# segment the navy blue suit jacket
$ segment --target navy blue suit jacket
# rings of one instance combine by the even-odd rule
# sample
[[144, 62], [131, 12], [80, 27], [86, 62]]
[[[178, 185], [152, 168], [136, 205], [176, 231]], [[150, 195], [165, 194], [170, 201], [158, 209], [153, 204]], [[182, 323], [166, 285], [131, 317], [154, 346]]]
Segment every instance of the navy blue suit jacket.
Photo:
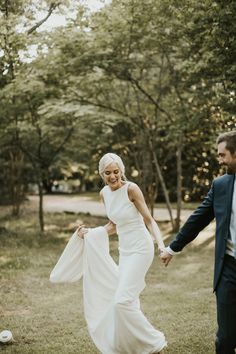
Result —
[[179, 252], [189, 243], [196, 238], [200, 231], [204, 229], [215, 217], [216, 220], [216, 228], [215, 251], [214, 286], [215, 291], [219, 281], [222, 270], [224, 257], [226, 248], [227, 239], [229, 235], [230, 220], [231, 212], [234, 181], [235, 175], [226, 174], [215, 179], [206, 197], [202, 203], [193, 213], [182, 227], [174, 240], [170, 244], [170, 248], [174, 251]]

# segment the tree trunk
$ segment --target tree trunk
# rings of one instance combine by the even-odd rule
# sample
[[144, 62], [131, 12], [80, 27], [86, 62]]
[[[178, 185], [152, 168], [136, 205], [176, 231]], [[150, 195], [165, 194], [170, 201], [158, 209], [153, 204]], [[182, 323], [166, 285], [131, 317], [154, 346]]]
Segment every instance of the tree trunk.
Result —
[[[153, 181], [153, 170], [152, 155], [150, 151], [151, 150], [146, 149], [147, 144], [144, 145], [140, 158], [138, 159], [142, 162], [140, 167], [140, 162], [139, 165], [139, 169], [141, 178], [139, 182], [140, 182], [139, 185], [143, 191], [144, 197], [152, 216], [153, 216], [154, 210], [154, 206], [156, 195], [156, 186], [154, 182]], [[147, 141], [147, 139], [145, 135], [143, 137], [143, 142]]]
[[177, 158], [177, 211], [175, 227], [176, 230], [174, 231], [178, 231], [180, 227], [181, 220], [181, 216], [182, 198], [182, 146], [180, 143], [177, 148], [177, 154], [176, 152]]
[[155, 166], [158, 177], [163, 191], [166, 203], [167, 208], [169, 213], [171, 223], [173, 231], [175, 230], [175, 223], [172, 212], [172, 209], [169, 197], [168, 191], [166, 187], [165, 183], [161, 170], [157, 157], [153, 148], [152, 145], [151, 141], [149, 141], [149, 145], [152, 152], [154, 165]]
[[12, 207], [12, 215], [18, 217], [20, 213], [20, 207], [24, 199], [25, 192], [24, 183], [23, 173], [24, 157], [20, 150], [15, 149], [11, 151], [10, 150], [9, 166], [8, 185], [9, 183], [11, 201]]
[[152, 216], [154, 216], [154, 193], [152, 193], [153, 189], [152, 186], [148, 189], [149, 199], [149, 205], [150, 211]]
[[42, 181], [38, 181], [39, 200], [39, 220], [40, 230], [43, 234], [44, 230], [44, 222], [43, 205], [43, 185]]

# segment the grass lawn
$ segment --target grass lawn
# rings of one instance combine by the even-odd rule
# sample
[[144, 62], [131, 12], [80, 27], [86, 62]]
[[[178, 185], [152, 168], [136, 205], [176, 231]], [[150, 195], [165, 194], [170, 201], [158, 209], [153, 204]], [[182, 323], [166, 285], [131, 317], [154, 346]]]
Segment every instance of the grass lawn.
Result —
[[[7, 345], [0, 345], [0, 350], [4, 353], [19, 353], [23, 354], [32, 353], [63, 353], [67, 354], [98, 353], [87, 332], [86, 325], [83, 315], [82, 282], [71, 284], [50, 284], [49, 275], [72, 232], [76, 218], [90, 226], [97, 226], [105, 223], [105, 219], [82, 215], [54, 214], [46, 214], [46, 220], [47, 230], [41, 238], [37, 226], [37, 217], [30, 211], [25, 212], [19, 220], [13, 219], [6, 213], [1, 213], [0, 224], [0, 330], [9, 329], [13, 332], [15, 343]], [[168, 348], [164, 354], [214, 354], [214, 339], [216, 327], [215, 316], [215, 297], [212, 291], [213, 261], [213, 250], [209, 248], [195, 248], [190, 246], [181, 254], [175, 257], [167, 269], [163, 267], [156, 256], [146, 280], [147, 286], [141, 297], [141, 306], [147, 317], [154, 326], [164, 332], [168, 341]], [[117, 240], [115, 236], [111, 241], [111, 253], [116, 261], [118, 257], [117, 250]]]

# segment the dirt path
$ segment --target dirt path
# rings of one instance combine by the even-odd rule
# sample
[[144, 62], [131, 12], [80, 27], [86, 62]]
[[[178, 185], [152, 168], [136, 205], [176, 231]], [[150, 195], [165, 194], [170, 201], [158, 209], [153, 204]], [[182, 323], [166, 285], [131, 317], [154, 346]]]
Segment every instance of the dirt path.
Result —
[[[44, 195], [44, 210], [47, 212], [69, 212], [80, 213], [78, 212], [89, 213], [95, 216], [105, 216], [106, 214], [104, 205], [100, 202], [92, 200], [88, 197], [79, 196], [51, 195]], [[154, 208], [154, 216], [157, 221], [169, 221], [170, 219], [168, 212], [166, 208]], [[34, 195], [28, 197], [31, 203], [37, 208], [38, 200], [38, 196], [32, 196]], [[185, 221], [192, 212], [191, 210], [182, 210], [182, 220]], [[176, 215], [176, 211], [174, 208], [173, 212], [174, 218]]]
[[[82, 196], [48, 195], [44, 195], [44, 210], [47, 212], [58, 212], [89, 213], [94, 216], [104, 216], [106, 215], [104, 206], [101, 202], [95, 201], [88, 197]], [[215, 223], [213, 222], [200, 233], [199, 235], [192, 243], [193, 246], [200, 245], [206, 243], [209, 248], [214, 247], [214, 243]], [[170, 219], [168, 212], [166, 208], [154, 208], [154, 216], [157, 221], [169, 221]], [[29, 196], [30, 203], [33, 209], [38, 209], [38, 196]], [[184, 223], [193, 211], [191, 210], [182, 210], [181, 219], [183, 223]], [[174, 208], [173, 212], [174, 218], [176, 214], [176, 211]]]

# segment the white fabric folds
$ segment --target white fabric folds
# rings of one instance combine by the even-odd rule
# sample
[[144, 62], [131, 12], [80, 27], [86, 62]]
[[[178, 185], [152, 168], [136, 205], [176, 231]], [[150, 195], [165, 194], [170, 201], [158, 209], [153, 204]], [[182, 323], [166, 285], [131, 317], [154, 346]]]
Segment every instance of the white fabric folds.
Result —
[[82, 277], [83, 273], [83, 261], [84, 241], [77, 236], [76, 231], [70, 239], [57, 263], [52, 271], [50, 275], [50, 281], [54, 283], [67, 282], [76, 282]]
[[[162, 333], [152, 327], [140, 310], [138, 297], [131, 293], [139, 293], [141, 288], [143, 288], [143, 279], [140, 280], [140, 289], [133, 289], [130, 283], [130, 292], [126, 282], [124, 284], [125, 292], [120, 288], [123, 288], [122, 278], [119, 274], [118, 267], [109, 254], [109, 241], [107, 233], [104, 227], [99, 227], [89, 230], [83, 240], [79, 239], [76, 233], [73, 234], [60, 258], [51, 273], [50, 277], [50, 281], [54, 283], [61, 282], [74, 282], [79, 280], [83, 275], [83, 290], [84, 312], [90, 336], [101, 353], [106, 354], [147, 354], [159, 351], [166, 345], [165, 337]], [[118, 296], [121, 291], [122, 296]]]
[[113, 300], [117, 286], [118, 276], [118, 267], [112, 258], [109, 253], [109, 241], [107, 233], [104, 227], [98, 227], [90, 230], [83, 240], [79, 238], [75, 232], [70, 239], [62, 254], [50, 275], [50, 281], [54, 283], [69, 282], [77, 282], [83, 275], [83, 288], [84, 308], [85, 318], [88, 326], [89, 332], [93, 339], [94, 339], [92, 334], [99, 324], [109, 303]]

